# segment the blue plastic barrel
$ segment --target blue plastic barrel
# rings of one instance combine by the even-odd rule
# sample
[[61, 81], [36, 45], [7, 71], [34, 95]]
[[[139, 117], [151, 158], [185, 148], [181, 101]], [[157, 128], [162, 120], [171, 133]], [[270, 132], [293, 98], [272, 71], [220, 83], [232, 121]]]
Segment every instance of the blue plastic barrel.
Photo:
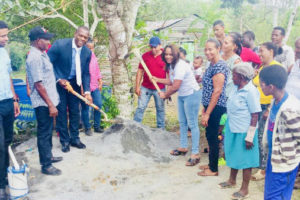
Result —
[[32, 107], [30, 98], [27, 95], [26, 84], [24, 81], [20, 82], [17, 78], [17, 81], [13, 79], [14, 87], [15, 91], [18, 96], [20, 100], [19, 104], [21, 113], [20, 114], [17, 118], [19, 120], [28, 122], [35, 121], [36, 119], [34, 110]]

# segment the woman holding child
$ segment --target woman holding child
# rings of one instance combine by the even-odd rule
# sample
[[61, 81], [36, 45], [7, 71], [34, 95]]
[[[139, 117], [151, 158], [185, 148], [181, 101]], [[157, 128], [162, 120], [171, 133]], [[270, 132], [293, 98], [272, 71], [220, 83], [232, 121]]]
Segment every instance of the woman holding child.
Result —
[[166, 92], [162, 92], [159, 94], [161, 98], [165, 99], [170, 97], [173, 94], [178, 91], [178, 110], [180, 130], [180, 147], [176, 149], [171, 151], [170, 154], [174, 156], [185, 155], [188, 151], [188, 126], [191, 130], [192, 136], [192, 151], [191, 156], [186, 163], [186, 166], [194, 166], [200, 162], [199, 147], [200, 133], [198, 123], [198, 116], [200, 104], [200, 98], [201, 94], [199, 86], [195, 78], [190, 65], [183, 60], [179, 58], [179, 50], [177, 46], [173, 45], [167, 45], [164, 49], [162, 56], [163, 61], [166, 63], [167, 69], [169, 73], [169, 78], [165, 79], [161, 79], [154, 77], [152, 78], [156, 81], [164, 84], [169, 86]]

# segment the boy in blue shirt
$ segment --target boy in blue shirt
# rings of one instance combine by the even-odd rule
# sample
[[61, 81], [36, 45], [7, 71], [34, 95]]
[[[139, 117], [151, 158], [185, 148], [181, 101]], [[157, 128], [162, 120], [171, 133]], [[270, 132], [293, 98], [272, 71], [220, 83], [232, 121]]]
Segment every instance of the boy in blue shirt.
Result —
[[263, 138], [263, 142], [268, 148], [268, 158], [266, 172], [264, 198], [266, 200], [274, 200], [291, 199], [291, 198], [300, 160], [300, 101], [293, 96], [287, 93], [284, 89], [288, 76], [286, 70], [282, 67], [278, 65], [273, 65], [265, 68], [260, 73], [260, 83], [262, 90], [265, 95], [271, 95], [274, 97], [266, 124]]

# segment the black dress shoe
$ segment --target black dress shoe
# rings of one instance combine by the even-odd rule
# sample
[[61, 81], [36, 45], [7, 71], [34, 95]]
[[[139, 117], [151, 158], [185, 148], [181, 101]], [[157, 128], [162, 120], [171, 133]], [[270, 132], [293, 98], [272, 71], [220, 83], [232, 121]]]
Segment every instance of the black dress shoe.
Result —
[[63, 157], [52, 157], [51, 160], [52, 164], [53, 163], [59, 162], [63, 160]]
[[85, 143], [84, 145], [80, 140], [79, 142], [73, 143], [71, 143], [71, 146], [75, 147], [79, 149], [85, 149], [86, 147]]
[[42, 168], [41, 172], [44, 174], [49, 175], [56, 176], [61, 175], [61, 170], [58, 169], [53, 166], [51, 166], [47, 168]]
[[66, 152], [65, 153], [70, 151], [70, 149], [69, 144], [62, 144], [62, 152]]
[[98, 128], [94, 128], [94, 132], [99, 133], [103, 133], [105, 131], [100, 127]]
[[85, 129], [85, 133], [87, 136], [91, 136], [93, 134], [90, 128], [89, 129]]
[[6, 190], [1, 188], [0, 191], [0, 200], [8, 200], [8, 197], [6, 193]]

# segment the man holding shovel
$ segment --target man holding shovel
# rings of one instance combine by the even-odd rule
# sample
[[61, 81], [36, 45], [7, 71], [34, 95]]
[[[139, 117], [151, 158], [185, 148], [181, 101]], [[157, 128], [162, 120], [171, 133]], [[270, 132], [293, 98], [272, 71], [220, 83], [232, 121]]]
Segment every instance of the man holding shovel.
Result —
[[59, 102], [59, 96], [56, 87], [56, 81], [52, 65], [46, 51], [50, 43], [50, 39], [55, 35], [45, 32], [39, 25], [30, 30], [29, 35], [31, 46], [26, 62], [26, 67], [28, 82], [30, 90], [30, 97], [37, 119], [37, 139], [40, 162], [42, 167], [41, 172], [47, 175], [60, 175], [61, 171], [53, 166], [52, 163], [61, 161], [63, 157], [52, 157], [52, 141], [53, 117], [58, 116], [58, 111], [56, 108]]
[[[141, 122], [143, 118], [144, 112], [146, 109], [150, 99], [152, 95], [155, 101], [156, 111], [157, 124], [157, 128], [165, 129], [165, 119], [164, 100], [160, 98], [158, 92], [153, 84], [151, 80], [145, 71], [141, 63], [140, 62], [136, 77], [136, 86], [135, 93], [139, 96], [138, 101], [138, 109], [137, 107], [134, 117], [134, 121]], [[157, 37], [152, 37], [149, 42], [149, 47], [150, 45], [151, 50], [143, 54], [142, 58], [149, 70], [152, 76], [164, 79], [166, 78], [165, 64], [161, 57], [163, 50], [161, 46], [161, 40]], [[159, 88], [163, 91], [165, 91], [165, 85], [158, 83]], [[143, 82], [142, 80], [143, 77]]]
[[[89, 37], [89, 28], [82, 26], [77, 29], [74, 35], [74, 38], [68, 38], [55, 41], [51, 48], [49, 49], [48, 54], [53, 65], [57, 83], [57, 90], [59, 94], [60, 100], [58, 107], [58, 115], [56, 124], [59, 134], [63, 152], [70, 152], [70, 145], [79, 149], [84, 149], [87, 147], [80, 141], [79, 134], [79, 121], [80, 117], [79, 112], [79, 98], [70, 93], [66, 89], [68, 82], [76, 92], [80, 94], [80, 87], [83, 86], [84, 94], [85, 98], [92, 103], [92, 99], [90, 91], [90, 81], [89, 66], [91, 58], [91, 52], [85, 45]], [[69, 114], [69, 128], [68, 126], [67, 111]]]

